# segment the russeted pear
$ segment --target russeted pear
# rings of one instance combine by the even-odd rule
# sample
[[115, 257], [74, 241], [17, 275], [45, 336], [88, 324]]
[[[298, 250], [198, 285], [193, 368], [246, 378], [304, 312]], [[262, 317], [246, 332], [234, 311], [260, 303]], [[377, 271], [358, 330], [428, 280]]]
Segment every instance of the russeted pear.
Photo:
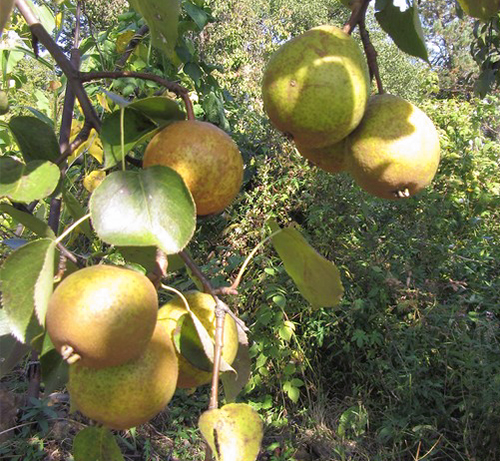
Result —
[[308, 148], [317, 148], [331, 145], [345, 138], [359, 123], [365, 110], [369, 94], [370, 83], [368, 70], [363, 53], [352, 37], [335, 26], [324, 25], [309, 30], [282, 45], [269, 61], [265, 69], [262, 84], [262, 92], [264, 108], [273, 124], [297, 143]]
[[[184, 295], [192, 311], [199, 319], [211, 337], [215, 338], [215, 301], [211, 295], [197, 291], [189, 292]], [[191, 388], [200, 386], [211, 382], [212, 377], [212, 373], [199, 369], [186, 359], [185, 357], [178, 353], [179, 367], [178, 388]], [[181, 298], [176, 297], [160, 308], [158, 315], [158, 323], [163, 324], [172, 336], [180, 318], [188, 313]], [[232, 364], [236, 356], [238, 348], [238, 335], [236, 323], [230, 315], [226, 314], [225, 319], [222, 357], [228, 364]]]
[[298, 152], [304, 157], [323, 170], [327, 172], [335, 174], [345, 170], [346, 142], [347, 138], [344, 139], [330, 146], [319, 148], [309, 148], [305, 146], [296, 145]]
[[85, 367], [80, 362], [70, 365], [68, 387], [72, 404], [84, 415], [110, 428], [123, 430], [145, 423], [165, 408], [175, 392], [178, 373], [178, 362], [174, 347], [164, 325], [157, 324], [151, 339], [142, 355], [138, 358], [117, 366], [98, 369]]
[[393, 95], [384, 94], [373, 96], [370, 100], [364, 117], [357, 129], [348, 137], [346, 161], [348, 169], [359, 186], [369, 193], [378, 197], [390, 199], [406, 198], [415, 195], [431, 182], [438, 168], [440, 157], [439, 137], [433, 123], [426, 114], [408, 101]]
[[466, 14], [475, 18], [481, 19], [485, 21], [489, 19], [494, 15], [500, 11], [500, 0], [457, 0], [463, 10]]
[[162, 165], [172, 168], [182, 177], [193, 197], [198, 215], [207, 215], [221, 212], [233, 201], [240, 189], [243, 177], [243, 160], [238, 147], [228, 134], [219, 128], [207, 122], [189, 120], [175, 122], [167, 126], [152, 138], [145, 151], [143, 162], [143, 168], [155, 165]]
[[158, 305], [157, 293], [151, 281], [145, 276], [135, 271], [111, 265], [95, 265], [77, 271], [69, 275], [59, 284], [50, 298], [46, 318], [47, 331], [56, 349], [64, 356], [71, 353], [79, 355], [81, 364], [89, 367], [98, 368], [118, 365], [140, 356], [151, 339], [157, 319]]

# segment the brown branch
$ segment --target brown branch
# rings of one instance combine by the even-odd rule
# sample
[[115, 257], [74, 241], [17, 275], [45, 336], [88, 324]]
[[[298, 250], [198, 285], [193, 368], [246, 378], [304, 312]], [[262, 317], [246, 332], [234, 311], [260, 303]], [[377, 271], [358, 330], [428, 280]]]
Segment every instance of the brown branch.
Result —
[[166, 253], [161, 250], [157, 248], [156, 253], [155, 266], [152, 272], [148, 273], [147, 275], [157, 290], [160, 287], [162, 278], [166, 276], [168, 265], [168, 261]]
[[379, 94], [383, 94], [384, 92], [382, 81], [380, 76], [379, 69], [377, 61], [377, 56], [378, 54], [370, 40], [369, 34], [366, 28], [365, 20], [364, 16], [359, 23], [360, 34], [364, 49], [370, 73], [370, 78], [376, 77], [375, 78]]
[[149, 31], [149, 27], [147, 25], [143, 25], [134, 35], [128, 43], [125, 51], [122, 55], [117, 61], [115, 65], [115, 70], [122, 70], [131, 55], [135, 49], [144, 37]]
[[58, 166], [62, 165], [71, 154], [87, 140], [91, 133], [92, 127], [86, 120], [81, 130], [72, 142], [68, 146], [61, 155], [55, 162]]
[[153, 81], [163, 86], [174, 93], [183, 100], [186, 110], [188, 119], [190, 120], [194, 119], [194, 112], [188, 89], [175, 82], [169, 81], [159, 76], [153, 74], [131, 71], [102, 71], [98, 72], [89, 72], [85, 73], [81, 72], [77, 75], [81, 82], [89, 82], [95, 80], [112, 78], [110, 79], [125, 78], [140, 78], [140, 79]]
[[78, 78], [78, 72], [73, 65], [50, 35], [44, 28], [36, 17], [28, 4], [23, 0], [16, 0], [17, 7], [29, 26], [32, 34], [49, 52], [68, 79], [68, 84], [72, 86], [75, 96], [79, 101], [86, 120], [93, 127], [98, 131], [100, 131], [101, 122], [84, 88], [82, 83]]
[[351, 5], [351, 15], [347, 23], [344, 25], [343, 30], [346, 33], [350, 35], [353, 31], [357, 24], [358, 24], [364, 19], [370, 0], [352, 0]]

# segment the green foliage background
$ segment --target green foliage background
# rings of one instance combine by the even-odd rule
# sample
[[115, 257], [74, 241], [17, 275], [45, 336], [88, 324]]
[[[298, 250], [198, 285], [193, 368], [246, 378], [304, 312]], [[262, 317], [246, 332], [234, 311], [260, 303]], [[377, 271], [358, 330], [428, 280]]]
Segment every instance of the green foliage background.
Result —
[[[180, 62], [173, 66], [145, 44], [132, 57], [127, 68], [154, 72], [170, 78], [178, 78], [198, 96], [197, 115], [231, 131], [246, 157], [247, 168], [244, 187], [235, 204], [222, 215], [198, 222], [198, 231], [189, 248], [215, 285], [224, 285], [265, 233], [265, 222], [271, 215], [284, 224], [295, 220], [314, 248], [339, 266], [346, 292], [338, 308], [313, 310], [299, 294], [270, 247], [258, 254], [241, 285], [241, 297], [230, 302], [251, 329], [253, 375], [243, 394], [265, 418], [268, 429], [262, 459], [410, 460], [429, 452], [425, 459], [494, 461], [500, 457], [500, 259], [499, 92], [478, 100], [472, 93], [476, 65], [464, 50], [473, 40], [471, 21], [456, 22], [454, 1], [423, 2], [424, 25], [431, 44], [432, 68], [401, 53], [373, 22], [368, 23], [387, 91], [407, 98], [426, 111], [441, 132], [442, 162], [432, 187], [404, 203], [375, 200], [359, 190], [345, 173], [333, 177], [309, 165], [269, 123], [262, 110], [260, 80], [267, 58], [287, 39], [313, 26], [327, 22], [341, 25], [350, 13], [335, 0], [209, 1], [202, 5], [210, 20], [204, 28], [196, 28], [184, 13], [186, 32], [179, 46]], [[147, 460], [172, 453], [181, 459], [200, 459], [199, 438], [193, 427], [207, 402], [207, 391], [201, 389], [193, 397], [180, 392], [170, 406], [170, 411], [152, 424], [174, 443], [169, 445], [164, 438], [148, 439], [147, 428], [121, 439], [122, 448], [141, 453]], [[102, 3], [90, 1], [84, 69], [111, 69], [117, 57], [116, 42], [123, 32], [139, 29], [143, 21], [121, 2], [113, 2], [114, 20], [102, 20]], [[13, 72], [17, 77], [14, 113], [27, 113], [29, 105], [57, 123], [58, 105], [64, 93], [49, 90], [47, 82], [58, 77], [55, 71], [25, 58]], [[49, 430], [50, 407], [42, 403], [26, 420], [34, 423], [0, 445], [0, 455], [39, 459], [54, 447], [55, 433]], [[89, 197], [80, 185], [82, 176], [96, 165], [88, 155], [69, 169], [64, 184], [84, 205]], [[78, 234], [71, 243], [91, 260], [123, 260], [98, 241]], [[129, 98], [150, 95], [159, 88], [133, 78], [116, 81], [108, 89]], [[195, 286], [183, 270], [172, 273], [170, 283], [184, 290]], [[1, 381], [10, 387], [23, 392], [22, 372], [16, 370]], [[17, 224], [5, 217], [1, 222], [2, 239], [11, 236]], [[99, 84], [86, 87], [94, 99], [100, 91]], [[10, 151], [10, 141], [1, 135], [3, 153]], [[47, 204], [41, 203], [35, 214], [46, 217]], [[27, 29], [16, 23], [17, 32], [28, 41]], [[73, 219], [65, 208], [61, 226]]]

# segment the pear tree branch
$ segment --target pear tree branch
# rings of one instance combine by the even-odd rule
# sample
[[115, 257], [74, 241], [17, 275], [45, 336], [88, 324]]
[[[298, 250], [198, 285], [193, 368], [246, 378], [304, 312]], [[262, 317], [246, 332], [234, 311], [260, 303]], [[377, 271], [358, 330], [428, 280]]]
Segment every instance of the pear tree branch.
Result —
[[364, 19], [370, 0], [352, 0], [350, 5], [351, 9], [351, 15], [349, 19], [343, 28], [343, 31], [348, 34], [351, 35], [355, 27]]
[[371, 78], [375, 78], [377, 86], [378, 91], [379, 95], [384, 93], [383, 84], [380, 75], [377, 59], [378, 54], [370, 40], [369, 33], [366, 27], [364, 16], [359, 24], [360, 34], [366, 56]]

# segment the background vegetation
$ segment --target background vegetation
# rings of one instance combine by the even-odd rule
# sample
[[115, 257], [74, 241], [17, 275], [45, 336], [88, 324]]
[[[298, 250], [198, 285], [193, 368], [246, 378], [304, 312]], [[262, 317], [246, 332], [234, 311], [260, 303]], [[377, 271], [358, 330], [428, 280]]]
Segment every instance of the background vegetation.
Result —
[[[448, 460], [493, 461], [500, 458], [500, 195], [499, 93], [494, 91], [480, 100], [473, 92], [478, 69], [467, 48], [474, 41], [472, 20], [458, 21], [453, 1], [422, 2], [422, 11], [432, 67], [400, 53], [373, 22], [369, 26], [387, 91], [407, 98], [423, 109], [439, 128], [443, 158], [434, 184], [420, 195], [407, 201], [389, 202], [372, 198], [358, 189], [347, 175], [329, 175], [308, 164], [264, 117], [260, 95], [260, 80], [266, 60], [281, 43], [313, 26], [325, 23], [342, 24], [350, 13], [335, 0], [209, 0], [204, 6], [208, 25], [188, 32], [183, 45], [186, 54], [183, 81], [198, 98], [197, 115], [231, 131], [246, 157], [246, 182], [235, 204], [222, 215], [202, 220], [189, 249], [217, 285], [232, 277], [247, 254], [263, 238], [265, 221], [272, 215], [282, 223], [297, 222], [313, 247], [339, 266], [346, 294], [339, 308], [312, 310], [299, 294], [270, 247], [261, 250], [251, 266], [234, 307], [251, 329], [252, 378], [243, 395], [267, 421], [262, 460]], [[16, 424], [16, 431], [1, 433], [0, 458], [17, 460], [68, 459], [69, 439], [86, 421], [70, 414], [64, 399], [52, 400], [47, 394], [36, 402], [21, 401], [27, 384], [21, 367], [1, 378], [2, 424]], [[207, 389], [199, 389], [193, 397], [179, 391], [166, 412], [147, 425], [121, 435], [120, 441], [130, 459], [200, 459], [203, 450], [195, 424], [208, 399]], [[84, 26], [90, 37], [81, 44], [86, 51], [85, 69], [109, 69], [117, 59], [121, 34], [137, 30], [143, 23], [122, 1], [109, 2], [114, 15], [109, 15], [107, 3], [90, 1]], [[9, 90], [15, 114], [27, 112], [29, 105], [56, 123], [61, 94], [49, 84], [61, 76], [21, 54], [16, 67], [3, 70], [4, 85], [14, 78], [16, 87]], [[144, 42], [127, 65], [132, 69], [152, 71], [167, 76], [174, 71]], [[143, 82], [127, 79], [113, 82], [109, 89], [126, 97], [144, 96], [158, 89]], [[80, 255], [90, 260], [119, 258], [82, 234], [77, 241]], [[65, 178], [75, 196], [85, 200], [87, 191], [72, 186], [94, 159], [88, 155], [84, 164], [74, 164]], [[9, 40], [30, 38], [20, 19], [1, 40], [4, 51]], [[171, 272], [170, 283], [185, 290], [194, 286], [183, 270]], [[6, 216], [0, 221], [3, 240], [11, 238], [17, 226]], [[4, 152], [11, 146], [5, 129], [0, 134]], [[95, 83], [87, 89], [97, 99], [100, 88]], [[58, 40], [64, 45], [70, 32], [62, 29]], [[43, 202], [36, 212], [41, 217], [48, 212]], [[1, 245], [2, 258], [10, 252], [8, 245]]]

